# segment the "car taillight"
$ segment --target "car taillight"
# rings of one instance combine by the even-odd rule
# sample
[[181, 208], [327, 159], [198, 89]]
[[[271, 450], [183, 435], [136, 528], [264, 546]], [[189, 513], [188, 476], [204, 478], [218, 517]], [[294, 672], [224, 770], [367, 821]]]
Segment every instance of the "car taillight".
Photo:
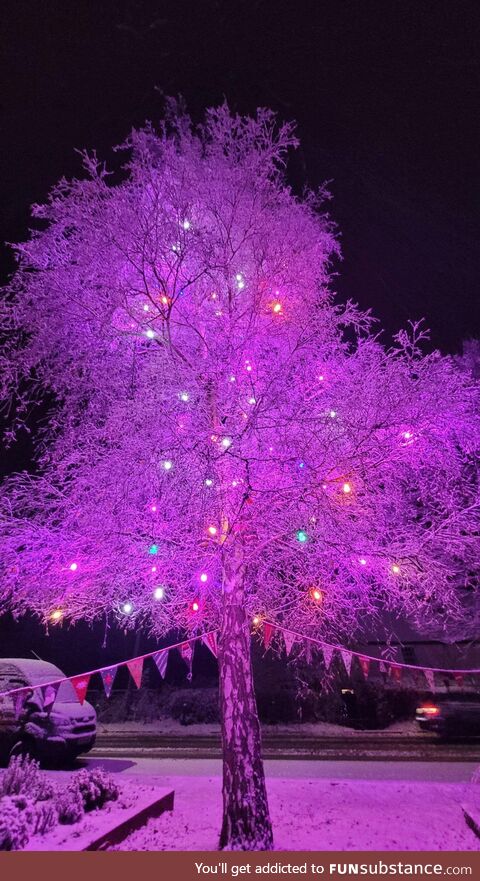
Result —
[[416, 713], [429, 716], [439, 715], [440, 711], [439, 707], [431, 705], [426, 706], [418, 707]]

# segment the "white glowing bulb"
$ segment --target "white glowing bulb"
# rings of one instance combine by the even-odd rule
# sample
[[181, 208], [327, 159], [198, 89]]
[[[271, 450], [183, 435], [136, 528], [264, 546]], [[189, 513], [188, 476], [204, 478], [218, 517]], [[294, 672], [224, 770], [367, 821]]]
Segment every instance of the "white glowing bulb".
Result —
[[214, 536], [216, 535], [218, 530], [217, 529], [215, 526], [212, 525], [208, 527], [208, 531], [210, 535]]
[[208, 574], [206, 573], [201, 573], [200, 577], [200, 581], [205, 584], [208, 580]]
[[205, 480], [205, 484], [207, 487], [211, 487], [213, 484], [213, 480], [210, 478], [206, 478]]
[[238, 289], [241, 290], [243, 289], [245, 285], [243, 281], [239, 281], [237, 287], [238, 285]]
[[234, 382], [236, 381], [236, 377], [234, 375], [230, 375], [229, 380], [229, 381], [233, 383]]
[[155, 573], [157, 571], [157, 567], [158, 566], [154, 565], [152, 566], [150, 571], [153, 573]]
[[154, 595], [154, 600], [162, 600], [164, 597], [164, 588], [160, 586], [155, 588], [153, 596]]
[[63, 613], [61, 610], [57, 609], [50, 615], [50, 619], [55, 622], [55, 621], [59, 621], [63, 617]]
[[319, 381], [324, 381], [324, 375], [319, 375], [319, 378], [318, 376]]
[[150, 311], [149, 310], [149, 306], [148, 304], [144, 304], [143, 306], [143, 310], [146, 312]]
[[228, 437], [224, 437], [221, 442], [221, 444], [224, 449], [228, 449], [232, 444], [232, 439]]
[[345, 494], [349, 494], [351, 491], [351, 485], [347, 482], [346, 481], [343, 485], [343, 491]]
[[129, 614], [133, 611], [133, 607], [132, 603], [128, 602], [127, 602], [123, 604], [122, 609], [123, 613], [128, 615]]
[[149, 328], [146, 332], [146, 334], [147, 338], [152, 339], [155, 337], [155, 333], [153, 329]]
[[186, 402], [190, 401], [190, 397], [188, 393], [186, 392], [182, 392], [179, 396], [181, 401]]
[[185, 219], [182, 224], [183, 229], [186, 230], [190, 229], [191, 224], [190, 223], [187, 219]]
[[152, 513], [156, 513], [157, 511], [157, 506], [154, 504], [152, 504], [150, 508], [150, 509]]
[[254, 397], [250, 397], [248, 400], [248, 403], [252, 405], [256, 404], [256, 399]]
[[72, 562], [70, 565], [70, 571], [74, 572], [75, 571], [78, 569], [78, 565], [76, 562]]
[[360, 565], [364, 566], [368, 564], [367, 563], [366, 559], [362, 557], [359, 560]]
[[243, 280], [243, 277], [241, 273], [237, 273], [236, 276], [236, 281], [238, 282]]
[[252, 622], [254, 626], [257, 626], [260, 622], [260, 617], [257, 615], [253, 617]]
[[173, 466], [173, 462], [170, 460], [166, 460], [163, 462], [163, 466], [164, 470], [168, 471], [172, 469]]
[[397, 564], [393, 564], [391, 568], [393, 574], [399, 574], [400, 572], [400, 568]]
[[335, 418], [337, 414], [336, 415], [336, 411], [332, 409], [329, 414], [330, 416], [330, 418]]
[[274, 313], [278, 314], [281, 312], [282, 308], [282, 307], [281, 303], [277, 302], [272, 307]]

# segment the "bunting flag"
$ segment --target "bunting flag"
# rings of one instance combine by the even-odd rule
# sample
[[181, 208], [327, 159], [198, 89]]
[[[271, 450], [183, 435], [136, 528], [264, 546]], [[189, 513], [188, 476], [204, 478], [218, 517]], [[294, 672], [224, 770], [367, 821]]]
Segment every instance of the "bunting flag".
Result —
[[361, 656], [358, 658], [362, 671], [362, 672], [366, 680], [368, 676], [370, 666], [370, 662], [369, 658]]
[[265, 649], [268, 649], [273, 635], [274, 627], [269, 622], [265, 622], [263, 626], [263, 636]]
[[380, 660], [379, 663], [379, 669], [381, 673], [387, 673], [387, 667], [386, 663], [382, 660]]
[[118, 669], [118, 665], [114, 665], [101, 671], [101, 676], [106, 696], [108, 698], [110, 697], [113, 686], [114, 680]]
[[88, 687], [90, 679], [90, 674], [79, 675], [71, 678], [70, 677], [70, 681], [74, 688], [80, 703], [83, 705]]
[[352, 662], [352, 657], [353, 659], [352, 653], [346, 650], [340, 649], [341, 656], [347, 673], [350, 677]]
[[180, 646], [180, 653], [188, 668], [187, 679], [192, 680], [192, 668], [193, 652], [193, 648], [191, 643], [187, 641]]
[[402, 677], [402, 668], [396, 665], [392, 664], [391, 666], [390, 664], [390, 674], [391, 678], [397, 682], [400, 682]]
[[464, 684], [464, 678], [463, 674], [457, 673], [454, 676], [455, 683], [461, 688]]
[[324, 659], [325, 667], [327, 672], [329, 671], [334, 651], [334, 647], [327, 645], [323, 645], [322, 647]]
[[141, 687], [142, 674], [143, 670], [143, 664], [144, 660], [142, 656], [141, 658], [135, 658], [127, 662], [127, 666], [130, 673], [134, 681], [137, 688]]
[[157, 667], [159, 673], [162, 679], [165, 678], [168, 660], [168, 649], [163, 649], [153, 654], [152, 657]]
[[431, 691], [435, 691], [435, 682], [434, 675], [433, 671], [428, 669], [424, 669], [424, 675], [427, 682], [428, 686]]
[[13, 705], [15, 717], [16, 720], [20, 719], [21, 715], [22, 715], [27, 698], [33, 694], [32, 689], [23, 689], [23, 690], [14, 692], [12, 695]]
[[202, 637], [203, 642], [211, 652], [216, 659], [218, 656], [217, 638], [217, 634], [214, 630], [214, 632], [209, 633]]
[[286, 653], [287, 657], [290, 655], [291, 651], [296, 640], [296, 635], [287, 631], [283, 631], [283, 635], [284, 639]]
[[59, 688], [60, 683], [56, 683], [52, 684], [48, 684], [42, 687], [41, 690], [43, 706], [43, 710], [47, 712], [47, 713], [51, 710], [56, 699]]

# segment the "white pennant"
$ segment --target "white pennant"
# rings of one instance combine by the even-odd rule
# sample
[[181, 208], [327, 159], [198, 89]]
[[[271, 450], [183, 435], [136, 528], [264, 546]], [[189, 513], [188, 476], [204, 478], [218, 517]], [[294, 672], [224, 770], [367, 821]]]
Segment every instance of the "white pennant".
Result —
[[283, 635], [284, 639], [286, 653], [288, 657], [296, 640], [296, 635], [292, 633], [287, 631], [283, 631]]
[[353, 659], [352, 653], [341, 649], [340, 651], [344, 665], [348, 675], [350, 675], [352, 663], [352, 657]]
[[324, 644], [322, 647], [326, 671], [328, 672], [330, 667], [334, 651], [334, 647]]

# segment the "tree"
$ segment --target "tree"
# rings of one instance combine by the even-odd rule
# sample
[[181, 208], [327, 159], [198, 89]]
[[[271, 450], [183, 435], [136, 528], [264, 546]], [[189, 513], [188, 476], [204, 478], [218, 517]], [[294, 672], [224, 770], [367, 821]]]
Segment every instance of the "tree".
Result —
[[224, 770], [222, 847], [257, 849], [273, 846], [250, 664], [251, 621], [266, 616], [304, 632], [348, 639], [387, 608], [415, 617], [459, 622], [466, 618], [461, 579], [476, 560], [475, 530], [478, 526], [478, 489], [467, 466], [478, 443], [475, 385], [446, 358], [420, 352], [423, 333], [415, 324], [386, 350], [373, 331], [372, 319], [350, 303], [337, 306], [328, 287], [329, 262], [338, 250], [331, 224], [322, 212], [323, 193], [296, 198], [284, 181], [286, 152], [296, 144], [291, 125], [276, 128], [272, 113], [261, 110], [255, 119], [233, 117], [226, 106], [207, 112], [203, 126], [196, 128], [176, 109], [159, 129], [135, 130], [124, 147], [128, 154], [121, 178], [112, 178], [95, 156], [83, 155], [86, 178], [57, 184], [46, 205], [33, 208], [42, 228], [17, 247], [20, 265], [7, 296], [2, 322], [10, 337], [3, 357], [4, 399], [13, 401], [12, 436], [22, 428], [34, 402], [51, 395], [51, 413], [38, 438], [38, 473], [14, 475], [6, 484], [2, 505], [2, 605], [18, 614], [28, 609], [56, 622], [116, 614], [130, 627], [148, 627], [157, 635], [175, 629], [187, 634], [219, 629], [219, 663]]

